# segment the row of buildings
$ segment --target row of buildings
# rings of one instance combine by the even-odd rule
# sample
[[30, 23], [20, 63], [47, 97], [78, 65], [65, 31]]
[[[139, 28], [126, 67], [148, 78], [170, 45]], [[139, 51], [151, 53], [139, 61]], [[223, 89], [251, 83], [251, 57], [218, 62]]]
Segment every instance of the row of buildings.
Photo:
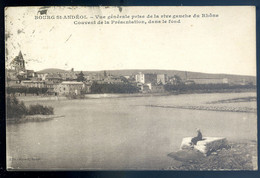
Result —
[[164, 85], [168, 84], [172, 85], [176, 85], [181, 83], [186, 85], [195, 84], [229, 84], [229, 80], [226, 78], [187, 78], [183, 80], [177, 75], [172, 76], [168, 76], [165, 74], [148, 73], [144, 73], [140, 72], [129, 76], [115, 76], [107, 74], [105, 70], [103, 73], [91, 73], [75, 72], [73, 68], [69, 71], [36, 72], [32, 70], [27, 70], [25, 67], [25, 61], [21, 52], [21, 50], [18, 55], [13, 60], [11, 63], [11, 68], [6, 71], [7, 87], [16, 87], [39, 88], [48, 88], [48, 93], [56, 95], [70, 95], [68, 94], [78, 95], [84, 93], [91, 93], [91, 85], [95, 82], [99, 84], [119, 84], [126, 83], [135, 86], [139, 88], [140, 92], [147, 93], [160, 93], [164, 92]]
[[18, 55], [12, 60], [10, 64], [11, 68], [6, 70], [6, 86], [16, 88], [22, 87], [31, 88], [47, 88], [49, 94], [60, 95], [78, 95], [78, 94], [90, 92], [90, 84], [80, 81], [76, 81], [77, 77], [77, 73], [73, 69], [70, 71], [62, 73], [56, 72], [52, 73], [44, 72], [36, 72], [32, 70], [27, 70], [25, 66], [25, 61], [21, 52], [21, 50]]
[[141, 89], [142, 92], [164, 92], [164, 87], [162, 86], [168, 84], [172, 85], [185, 84], [185, 85], [198, 84], [229, 84], [229, 80], [226, 78], [187, 78], [187, 75], [185, 80], [183, 80], [178, 76], [176, 75], [172, 76], [168, 76], [165, 74], [146, 73], [139, 72], [139, 73], [135, 75], [135, 79], [137, 83], [137, 84]]
[[165, 74], [158, 74], [150, 73], [144, 74], [146, 73], [139, 72], [139, 73], [135, 75], [135, 82], [137, 83], [137, 87], [139, 87], [141, 92], [146, 93], [150, 92], [155, 93], [160, 93], [164, 92], [164, 85], [167, 84], [167, 75]]

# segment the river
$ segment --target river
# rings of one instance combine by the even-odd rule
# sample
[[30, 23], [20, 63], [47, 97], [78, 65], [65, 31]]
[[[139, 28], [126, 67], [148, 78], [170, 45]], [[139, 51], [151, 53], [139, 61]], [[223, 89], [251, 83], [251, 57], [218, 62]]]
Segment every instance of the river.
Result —
[[[149, 107], [149, 105], [158, 105], [162, 106], [179, 105], [206, 105], [207, 102], [232, 98], [251, 96], [256, 96], [256, 93], [216, 93], [214, 94], [189, 94], [166, 96], [132, 97], [88, 99], [80, 100], [33, 100], [28, 99], [24, 100], [26, 105], [38, 103], [53, 106], [57, 115], [63, 115], [66, 117], [58, 118], [44, 122], [31, 122], [19, 124], [7, 124], [7, 155], [8, 167], [14, 169], [32, 169], [36, 170], [57, 169], [67, 169], [71, 170], [88, 169], [94, 170], [101, 169], [110, 169], [114, 170], [123, 169], [127, 170], [136, 169], [160, 169], [165, 168], [172, 163], [172, 159], [166, 155], [169, 153], [178, 150], [183, 137], [194, 136], [196, 128], [200, 128], [204, 136], [225, 137], [229, 140], [239, 140], [244, 139], [257, 140], [257, 113], [227, 112], [211, 111], [156, 107]], [[256, 108], [256, 101], [252, 102], [230, 103], [217, 104], [222, 106], [243, 107], [251, 107]]]

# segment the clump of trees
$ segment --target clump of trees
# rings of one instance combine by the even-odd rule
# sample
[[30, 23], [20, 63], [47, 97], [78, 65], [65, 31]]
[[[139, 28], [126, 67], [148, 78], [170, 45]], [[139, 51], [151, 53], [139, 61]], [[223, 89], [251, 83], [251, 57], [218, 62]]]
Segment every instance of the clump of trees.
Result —
[[91, 87], [91, 93], [137, 93], [139, 92], [139, 88], [135, 86], [128, 84], [124, 83], [118, 84], [99, 84], [95, 82], [94, 82]]
[[6, 104], [6, 112], [7, 118], [21, 118], [23, 116], [27, 114], [27, 109], [24, 103], [19, 101], [14, 95], [7, 95]]
[[15, 96], [16, 95], [7, 95], [6, 102], [6, 112], [7, 118], [22, 118], [23, 116], [30, 115], [34, 115], [38, 114], [45, 115], [50, 115], [54, 114], [54, 108], [49, 106], [43, 106], [39, 104], [33, 105], [31, 105], [28, 107], [25, 106], [24, 102], [18, 100]]
[[77, 75], [77, 80], [78, 82], [82, 82], [85, 81], [84, 75], [82, 71]]
[[50, 115], [54, 114], [54, 108], [50, 106], [45, 106], [38, 104], [34, 105], [30, 105], [28, 109], [27, 110], [27, 114], [30, 115], [34, 115], [38, 114], [45, 115]]

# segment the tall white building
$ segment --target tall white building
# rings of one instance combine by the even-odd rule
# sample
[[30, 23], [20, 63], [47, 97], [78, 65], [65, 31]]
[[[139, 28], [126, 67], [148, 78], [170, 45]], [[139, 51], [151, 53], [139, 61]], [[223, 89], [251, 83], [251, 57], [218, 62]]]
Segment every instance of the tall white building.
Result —
[[145, 74], [140, 72], [134, 77], [136, 78], [136, 82], [143, 83], [143, 84], [146, 83], [157, 83], [157, 74]]
[[157, 83], [159, 84], [160, 83], [164, 85], [165, 83], [166, 85], [167, 79], [167, 75], [165, 74], [157, 74]]

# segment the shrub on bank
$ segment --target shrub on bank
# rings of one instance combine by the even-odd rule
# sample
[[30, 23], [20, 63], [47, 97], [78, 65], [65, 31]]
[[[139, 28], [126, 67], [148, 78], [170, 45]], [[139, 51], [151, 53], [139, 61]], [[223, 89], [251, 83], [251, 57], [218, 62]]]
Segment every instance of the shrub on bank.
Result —
[[19, 101], [14, 95], [10, 95], [12, 96], [7, 96], [6, 105], [6, 112], [7, 118], [19, 118], [27, 114], [27, 109], [24, 103]]
[[45, 115], [50, 115], [54, 114], [54, 108], [49, 106], [43, 106], [39, 104], [33, 105], [28, 106], [30, 107], [26, 107], [24, 103], [18, 100], [15, 96], [16, 95], [7, 95], [6, 104], [6, 114], [7, 118], [20, 118], [26, 115], [34, 115], [38, 114]]
[[68, 94], [64, 96], [68, 99], [84, 99], [85, 97], [85, 95], [83, 94], [75, 95], [77, 94]]
[[54, 110], [53, 107], [40, 105], [41, 104], [37, 104], [35, 105], [30, 105], [27, 112], [28, 115], [35, 115], [39, 114], [44, 115], [50, 115], [54, 114]]

